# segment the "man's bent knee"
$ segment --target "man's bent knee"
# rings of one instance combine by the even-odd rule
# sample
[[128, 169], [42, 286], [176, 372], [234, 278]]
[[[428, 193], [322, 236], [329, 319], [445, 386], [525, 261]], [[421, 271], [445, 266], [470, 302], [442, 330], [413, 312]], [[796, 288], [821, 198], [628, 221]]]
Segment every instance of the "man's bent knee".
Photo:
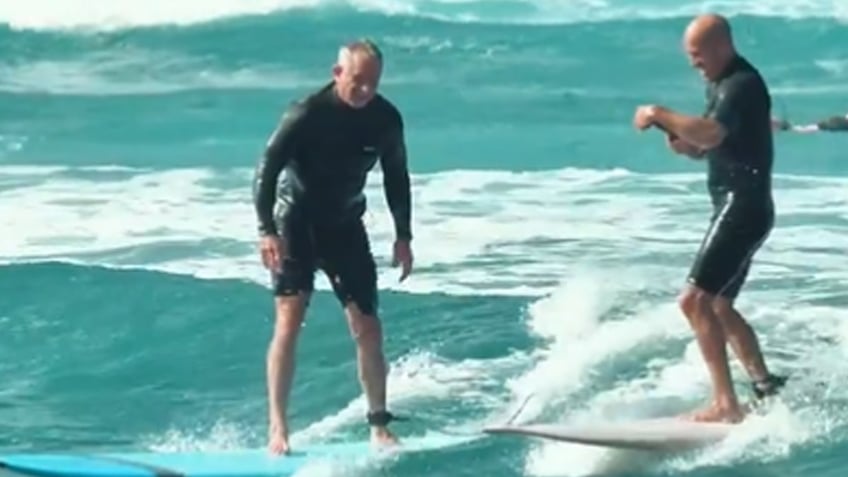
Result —
[[701, 288], [694, 285], [689, 285], [682, 291], [678, 297], [678, 304], [681, 310], [688, 316], [692, 316], [697, 314], [705, 309], [710, 307], [714, 299], [714, 295]]
[[379, 345], [382, 339], [382, 334], [381, 323], [376, 314], [363, 312], [356, 302], [351, 301], [346, 305], [345, 310], [349, 323], [350, 330], [352, 338], [358, 343], [362, 345]]
[[306, 309], [308, 307], [310, 296], [310, 292], [300, 292], [300, 293], [289, 295], [279, 295], [275, 297], [275, 335], [285, 335], [297, 333], [303, 322]]
[[735, 315], [733, 303], [730, 299], [722, 296], [716, 296], [712, 302], [712, 309], [714, 313], [720, 318], [730, 317]]
[[724, 297], [716, 297], [712, 304], [713, 311], [726, 333], [733, 335], [743, 332], [747, 329], [750, 330], [751, 326], [735, 309], [732, 301]]

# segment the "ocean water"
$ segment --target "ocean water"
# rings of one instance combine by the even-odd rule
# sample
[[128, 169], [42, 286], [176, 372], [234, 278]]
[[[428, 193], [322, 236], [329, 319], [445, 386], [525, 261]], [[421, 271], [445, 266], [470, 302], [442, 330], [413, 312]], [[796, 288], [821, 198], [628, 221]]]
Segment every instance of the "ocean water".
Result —
[[[730, 15], [739, 48], [761, 71], [771, 87], [776, 113], [803, 122], [848, 112], [848, 4], [840, 0], [404, 0], [180, 0], [1, 1], [0, 16], [0, 450], [222, 449], [266, 444], [264, 356], [272, 325], [272, 301], [257, 251], [249, 180], [259, 152], [287, 102], [325, 83], [339, 43], [366, 34], [381, 43], [387, 58], [383, 91], [404, 113], [413, 179], [416, 270], [406, 283], [389, 264], [392, 226], [376, 170], [368, 185], [370, 209], [366, 217], [380, 268], [381, 314], [386, 326], [390, 408], [413, 419], [394, 428], [402, 437], [473, 429], [508, 416], [530, 394], [521, 421], [553, 421], [632, 418], [699, 405], [708, 393], [708, 376], [675, 300], [709, 217], [703, 164], [671, 155], [656, 131], [635, 132], [630, 121], [637, 104], [658, 103], [697, 114], [703, 106], [703, 84], [681, 53], [680, 34], [693, 14], [710, 10]], [[759, 255], [738, 305], [758, 330], [770, 367], [795, 376], [784, 396], [725, 443], [692, 454], [665, 456], [496, 437], [366, 467], [330, 466], [304, 471], [304, 475], [469, 476], [540, 476], [629, 475], [830, 477], [843, 474], [848, 446], [845, 381], [848, 350], [848, 135], [776, 135], [776, 228]], [[337, 303], [321, 275], [301, 342], [291, 410], [294, 443], [364, 437], [364, 405], [355, 374], [353, 346]], [[740, 393], [746, 390], [746, 378], [734, 361]]]

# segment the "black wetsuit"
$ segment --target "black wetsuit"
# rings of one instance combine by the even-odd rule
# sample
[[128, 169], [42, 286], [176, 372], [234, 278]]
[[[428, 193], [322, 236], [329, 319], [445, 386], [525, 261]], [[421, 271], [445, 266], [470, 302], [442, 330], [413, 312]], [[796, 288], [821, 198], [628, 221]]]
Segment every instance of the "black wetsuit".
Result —
[[[283, 261], [282, 273], [271, 276], [275, 295], [280, 296], [313, 291], [314, 272], [319, 268], [325, 271], [339, 300], [345, 304], [352, 300], [364, 314], [377, 314], [377, 280], [376, 269], [362, 217], [366, 209], [366, 199], [363, 192], [367, 175], [379, 160], [384, 176], [384, 191], [394, 220], [396, 238], [411, 240], [411, 197], [402, 116], [393, 104], [379, 94], [363, 108], [353, 108], [338, 100], [331, 83], [289, 107], [269, 141], [255, 172], [254, 199], [260, 234], [277, 234], [286, 241], [287, 255]], [[282, 171], [284, 175], [278, 189], [278, 177]]]
[[766, 239], [774, 225], [775, 212], [772, 194], [773, 141], [771, 123], [771, 98], [766, 84], [756, 69], [742, 57], [737, 57], [716, 81], [708, 85], [706, 116], [721, 123], [727, 131], [727, 135], [721, 144], [707, 152], [708, 166], [708, 185], [714, 211], [710, 225], [689, 275], [690, 282], [711, 293], [735, 299], [746, 278], [752, 257]]

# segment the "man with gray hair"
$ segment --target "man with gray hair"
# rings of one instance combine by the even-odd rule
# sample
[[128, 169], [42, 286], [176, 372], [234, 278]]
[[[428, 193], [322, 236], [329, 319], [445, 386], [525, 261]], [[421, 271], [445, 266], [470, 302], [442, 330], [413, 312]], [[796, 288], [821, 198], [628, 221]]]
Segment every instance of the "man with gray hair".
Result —
[[382, 171], [385, 196], [394, 221], [393, 266], [402, 266], [401, 281], [411, 273], [413, 258], [411, 247], [411, 190], [402, 116], [391, 102], [377, 92], [383, 66], [383, 56], [376, 44], [360, 39], [341, 48], [329, 83], [290, 106], [270, 138], [256, 168], [253, 187], [263, 265], [270, 271], [275, 304], [275, 327], [267, 354], [267, 378], [269, 405], [269, 451], [276, 454], [289, 452], [287, 416], [287, 403], [294, 371], [295, 345], [313, 289], [315, 271], [321, 268], [329, 279], [335, 295], [342, 305], [357, 349], [358, 375], [369, 406], [366, 417], [374, 444], [395, 444], [396, 439], [386, 426], [395, 418], [386, 408], [386, 365], [382, 347], [382, 332], [378, 312], [376, 267], [362, 217], [366, 209], [364, 189], [368, 172], [379, 162]]

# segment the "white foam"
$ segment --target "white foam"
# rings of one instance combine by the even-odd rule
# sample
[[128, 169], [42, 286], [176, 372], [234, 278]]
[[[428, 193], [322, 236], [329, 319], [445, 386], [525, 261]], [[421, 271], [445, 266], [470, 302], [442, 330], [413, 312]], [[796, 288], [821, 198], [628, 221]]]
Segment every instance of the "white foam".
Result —
[[[499, 375], [510, 372], [520, 355], [510, 356], [495, 360], [467, 360], [451, 362], [427, 352], [413, 352], [391, 364], [387, 383], [387, 392], [391, 397], [392, 409], [403, 417], [411, 407], [411, 417], [415, 419], [416, 402], [425, 401], [432, 407], [434, 401], [451, 399], [461, 401], [463, 406], [495, 407], [497, 403], [484, 390], [492, 385]], [[264, 432], [247, 432], [241, 423], [218, 421], [209, 429], [173, 429], [149, 438], [142, 444], [151, 450], [163, 452], [188, 451], [216, 451], [255, 447], [264, 445]], [[300, 446], [334, 437], [338, 433], [361, 425], [366, 411], [364, 396], [359, 395], [338, 412], [330, 414], [293, 434], [290, 439], [293, 446]], [[440, 429], [430, 427], [427, 433], [451, 432], [470, 422], [447, 423]]]
[[83, 94], [92, 95], [163, 94], [195, 89], [277, 89], [297, 87], [315, 80], [286, 67], [270, 67], [258, 66], [224, 71], [205, 60], [188, 56], [178, 55], [172, 52], [122, 48], [118, 51], [93, 52], [60, 60], [36, 60], [14, 65], [4, 65], [0, 70], [0, 92], [19, 93]]
[[[644, 311], [618, 320], [600, 322], [610, 303], [623, 300], [614, 293], [604, 293], [600, 287], [588, 286], [580, 275], [569, 277], [569, 290], [583, 290], [579, 293], [558, 292], [536, 303], [529, 327], [556, 330], [557, 336], [541, 354], [548, 353], [534, 368], [520, 377], [522, 394], [541, 392], [546, 409], [537, 408], [521, 419], [552, 421], [627, 419], [674, 414], [704, 403], [709, 395], [709, 381], [704, 363], [684, 319], [673, 303], [648, 299], [632, 303]], [[728, 465], [734, 462], [773, 460], [782, 458], [793, 447], [825, 438], [845, 422], [840, 404], [847, 397], [843, 386], [844, 372], [839, 369], [840, 355], [844, 356], [845, 314], [838, 306], [811, 305], [805, 297], [786, 305], [774, 299], [784, 293], [779, 289], [746, 294], [740, 301], [740, 308], [757, 331], [771, 369], [781, 373], [792, 372], [792, 385], [767, 413], [750, 418], [725, 441], [693, 455], [663, 455], [543, 441], [533, 442], [525, 464], [527, 475], [596, 475], [625, 470], [630, 472], [661, 467], [676, 473], [712, 465]], [[599, 376], [598, 364], [619, 357], [631, 372], [641, 371], [635, 379], [610, 380], [608, 376]], [[731, 354], [733, 373], [743, 383], [746, 374]], [[574, 312], [591, 309], [588, 315], [597, 326], [581, 326], [587, 318]], [[641, 362], [642, 354], [632, 355], [642, 347], [654, 357]], [[591, 386], [593, 390], [585, 400], [575, 395]], [[618, 276], [615, 270], [599, 272], [611, 279]], [[562, 303], [561, 307], [540, 306], [553, 301]], [[687, 344], [681, 353], [673, 352], [681, 344]], [[601, 308], [590, 305], [599, 302], [607, 305]], [[577, 381], [578, 374], [585, 382]]]
[[0, 20], [18, 28], [29, 28], [42, 29], [76, 27], [111, 29], [135, 26], [172, 25], [185, 25], [229, 17], [245, 15], [259, 15], [290, 8], [314, 7], [320, 4], [320, 0], [190, 0], [175, 2], [160, 0], [73, 0], [58, 2], [47, 0], [33, 0], [26, 2], [16, 2], [12, 1], [0, 3]]
[[[124, 47], [117, 49], [84, 51], [58, 59], [34, 59], [24, 62], [0, 65], [0, 92], [23, 94], [31, 93], [42, 94], [106, 96], [113, 95], [154, 95], [199, 90], [287, 90], [303, 88], [325, 81], [326, 72], [308, 74], [299, 66], [285, 63], [261, 64], [227, 69], [208, 57], [178, 53], [170, 50]], [[404, 73], [386, 78], [385, 85], [391, 85], [434, 80], [433, 73], [423, 70], [418, 72]], [[26, 143], [26, 137], [0, 136], [0, 150], [19, 151]], [[331, 62], [331, 54], [325, 60]]]
[[[639, 270], [671, 288], [679, 285], [705, 229], [709, 213], [701, 175], [646, 176], [620, 171], [589, 171], [568, 169], [552, 172], [526, 173], [454, 171], [414, 177], [414, 221], [416, 269], [408, 281], [398, 284], [398, 270], [389, 268], [393, 224], [384, 201], [379, 173], [372, 175], [367, 188], [371, 211], [365, 217], [380, 266], [380, 286], [385, 289], [462, 294], [548, 294], [575, 267]], [[64, 260], [118, 267], [141, 267], [208, 278], [236, 278], [265, 283], [267, 278], [256, 253], [255, 215], [250, 201], [250, 171], [184, 169], [156, 172], [111, 170], [102, 175], [96, 170], [70, 175], [57, 168], [1, 167], [0, 182], [16, 185], [0, 191], [0, 226], [6, 231], [0, 239], [0, 261]], [[823, 276], [840, 283], [848, 283], [848, 259], [837, 251], [847, 248], [845, 225], [838, 221], [826, 226], [804, 224], [805, 217], [848, 217], [848, 189], [841, 179], [805, 178], [778, 186], [776, 198], [781, 216], [774, 232], [758, 257], [762, 265], [753, 269], [751, 278], [795, 276], [797, 267], [804, 267], [806, 276]], [[808, 241], [812, 232], [824, 239], [820, 246]], [[323, 276], [317, 285], [328, 288]]]
[[771, 2], [762, 2], [755, 0], [727, 0], [670, 2], [662, 0], [635, 3], [630, 0], [584, 0], [564, 2], [556, 0], [515, 0], [511, 2], [499, 2], [495, 8], [483, 1], [429, 0], [188, 0], [177, 2], [167, 2], [163, 0], [67, 0], [59, 3], [48, 0], [33, 0], [26, 2], [0, 2], [0, 22], [7, 23], [16, 28], [50, 29], [75, 28], [106, 30], [129, 27], [163, 25], [187, 25], [243, 15], [259, 15], [301, 8], [317, 8], [342, 4], [364, 11], [421, 16], [456, 22], [539, 23], [565, 23], [633, 19], [665, 18], [697, 14], [707, 10], [720, 11], [728, 15], [744, 14], [795, 18], [812, 17], [848, 18], [848, 6], [839, 0], [778, 0]]
[[[700, 353], [682, 316], [673, 304], [655, 300], [633, 302], [644, 311], [617, 320], [601, 319], [609, 310], [591, 304], [621, 301], [625, 297], [585, 283], [582, 276], [570, 276], [567, 287], [537, 302], [529, 322], [530, 329], [548, 329], [553, 338], [549, 346], [539, 352], [537, 365], [514, 380], [515, 400], [531, 392], [541, 405], [531, 406], [520, 416], [523, 421], [594, 421], [612, 419], [628, 419], [674, 414], [702, 404], [709, 394], [709, 380]], [[846, 425], [839, 404], [847, 396], [840, 383], [844, 378], [837, 368], [840, 360], [835, 354], [844, 353], [842, 340], [830, 345], [815, 338], [845, 338], [844, 313], [835, 307], [816, 307], [798, 302], [787, 308], [771, 307], [762, 295], [744, 299], [740, 308], [757, 330], [771, 370], [794, 371], [791, 389], [766, 414], [751, 417], [725, 441], [693, 455], [665, 455], [545, 441], [532, 441], [525, 463], [526, 474], [536, 476], [558, 475], [579, 476], [666, 468], [673, 473], [689, 471], [694, 468], [755, 460], [775, 460], [785, 456], [790, 448], [826, 437], [837, 427]], [[639, 372], [638, 377], [618, 380], [602, 375], [598, 365], [617, 358], [626, 363], [629, 372]], [[735, 358], [732, 362], [734, 375], [744, 382], [745, 375]], [[833, 378], [829, 389], [821, 391], [821, 382], [834, 372], [840, 375]], [[643, 346], [654, 357], [643, 361], [638, 351]], [[619, 275], [613, 270], [598, 273], [612, 279]], [[674, 351], [680, 343], [687, 343], [681, 354]], [[542, 306], [546, 302], [560, 302], [560, 306]], [[816, 369], [817, 373], [807, 373], [805, 369]]]
[[[440, 292], [469, 295], [521, 294], [539, 297], [527, 311], [527, 331], [543, 342], [538, 349], [493, 360], [450, 361], [428, 353], [413, 352], [393, 364], [389, 384], [394, 407], [413, 406], [418, 400], [456, 402], [489, 413], [487, 421], [504, 417], [517, 402], [534, 395], [520, 420], [549, 420], [658, 411], [665, 400], [690, 402], [706, 395], [708, 380], [696, 346], [674, 299], [704, 231], [709, 214], [703, 174], [644, 175], [621, 170], [599, 171], [567, 169], [543, 172], [455, 171], [414, 176], [416, 271], [407, 283], [396, 283], [397, 270], [387, 269], [393, 226], [385, 205], [379, 173], [372, 176], [367, 186], [371, 212], [365, 217], [381, 267], [380, 286], [423, 293]], [[0, 261], [63, 260], [117, 267], [138, 267], [206, 277], [266, 281], [255, 248], [255, 220], [250, 201], [250, 170], [183, 169], [155, 172], [125, 168], [76, 169], [0, 166]], [[778, 458], [788, 446], [820, 438], [842, 423], [833, 407], [842, 399], [844, 377], [834, 363], [844, 362], [848, 332], [839, 301], [848, 282], [847, 236], [848, 178], [778, 176], [775, 187], [779, 216], [775, 231], [760, 253], [739, 306], [759, 332], [771, 366], [780, 371], [795, 370], [797, 395], [820, 396], [806, 400], [789, 395], [790, 406], [776, 409], [737, 437], [745, 446], [723, 446], [684, 461], [641, 463], [685, 468], [753, 457]], [[526, 457], [529, 475], [561, 474], [565, 460], [575, 475], [613, 468], [625, 457], [608, 451], [539, 442]], [[237, 445], [250, 438], [234, 423], [221, 422], [208, 440], [178, 429], [157, 440], [166, 447]], [[293, 437], [296, 442], [312, 441], [360, 422], [364, 407], [361, 396]], [[602, 375], [620, 362], [629, 376]], [[451, 423], [457, 426], [474, 426], [477, 417]], [[326, 279], [316, 284], [327, 290]]]

